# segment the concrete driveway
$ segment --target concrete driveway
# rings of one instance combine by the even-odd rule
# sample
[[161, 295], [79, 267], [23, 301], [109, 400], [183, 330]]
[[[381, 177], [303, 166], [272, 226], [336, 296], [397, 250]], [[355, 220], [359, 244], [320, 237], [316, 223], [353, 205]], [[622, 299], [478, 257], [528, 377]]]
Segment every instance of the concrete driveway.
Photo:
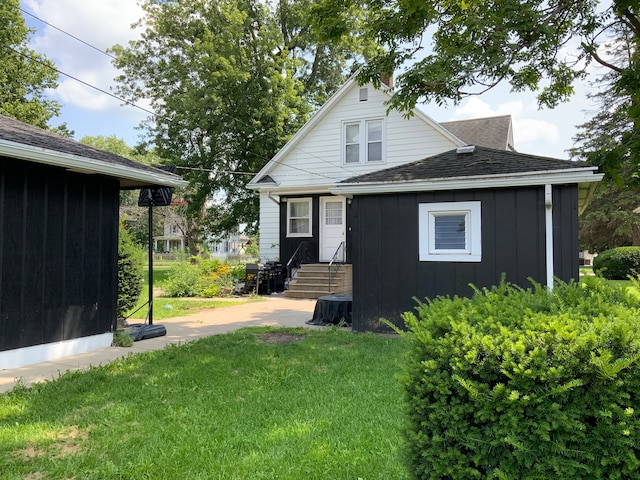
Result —
[[316, 300], [287, 298], [280, 294], [275, 294], [264, 298], [262, 302], [252, 302], [239, 305], [204, 310], [196, 314], [153, 322], [165, 325], [167, 332], [166, 336], [135, 342], [132, 347], [110, 347], [83, 354], [66, 357], [56, 360], [13, 369], [0, 370], [0, 392], [11, 390], [18, 380], [27, 385], [32, 383], [55, 379], [65, 372], [87, 369], [91, 366], [103, 365], [118, 358], [141, 352], [161, 349], [170, 344], [180, 344], [211, 335], [233, 331], [246, 326], [271, 326], [294, 327], [323, 328], [306, 325], [306, 321], [312, 318]]

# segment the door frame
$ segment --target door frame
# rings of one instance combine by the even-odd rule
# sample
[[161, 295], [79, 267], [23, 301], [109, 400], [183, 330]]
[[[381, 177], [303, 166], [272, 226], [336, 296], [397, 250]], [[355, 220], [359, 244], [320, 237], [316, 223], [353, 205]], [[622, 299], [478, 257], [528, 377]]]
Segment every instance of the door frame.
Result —
[[342, 226], [343, 230], [342, 234], [343, 248], [342, 257], [338, 260], [346, 263], [347, 237], [346, 233], [347, 229], [346, 204], [346, 197], [334, 195], [328, 196], [320, 196], [319, 215], [319, 262], [330, 262], [332, 258], [326, 259], [323, 254], [325, 243], [325, 205], [327, 201], [335, 202], [340, 200], [342, 204], [342, 219], [343, 221]]

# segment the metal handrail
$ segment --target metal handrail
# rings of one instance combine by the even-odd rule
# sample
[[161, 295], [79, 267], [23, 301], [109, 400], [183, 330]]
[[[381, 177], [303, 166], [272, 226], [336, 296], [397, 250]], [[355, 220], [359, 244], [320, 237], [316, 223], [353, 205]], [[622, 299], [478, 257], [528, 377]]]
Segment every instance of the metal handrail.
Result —
[[294, 268], [298, 269], [302, 263], [308, 256], [308, 242], [303, 240], [298, 246], [294, 253], [289, 260], [286, 265], [287, 273], [287, 279], [291, 281], [292, 277], [291, 271]]
[[[333, 274], [337, 274], [340, 267], [344, 262], [344, 247], [345, 241], [342, 241], [339, 245], [334, 254], [329, 264], [328, 268], [329, 272], [328, 291], [331, 292]], [[338, 253], [342, 247], [343, 251], [343, 262], [337, 262], [336, 260], [338, 256]], [[332, 267], [335, 261], [336, 265], [337, 263], [337, 267], [334, 272], [332, 272]]]

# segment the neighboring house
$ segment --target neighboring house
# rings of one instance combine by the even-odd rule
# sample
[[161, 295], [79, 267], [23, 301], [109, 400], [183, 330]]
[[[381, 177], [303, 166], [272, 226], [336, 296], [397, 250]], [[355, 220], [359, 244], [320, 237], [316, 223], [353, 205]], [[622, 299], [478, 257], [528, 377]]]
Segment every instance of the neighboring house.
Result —
[[246, 254], [245, 248], [250, 239], [244, 234], [237, 231], [228, 234], [223, 238], [208, 239], [205, 244], [212, 258], [222, 260], [226, 260], [239, 257]]
[[14, 368], [109, 346], [112, 340], [112, 330], [116, 322], [119, 190], [145, 188], [156, 186], [182, 187], [187, 184], [180, 177], [73, 141], [0, 115], [0, 368]]
[[183, 216], [175, 213], [167, 213], [163, 218], [163, 235], [159, 236], [154, 236], [153, 240], [154, 244], [154, 251], [158, 253], [170, 253], [175, 251], [182, 252], [186, 250], [186, 238], [184, 234], [186, 227], [186, 222]]
[[[478, 267], [452, 256], [446, 261], [435, 261], [431, 256], [419, 257], [419, 246], [423, 240], [418, 235], [420, 218], [439, 217], [438, 213], [418, 204], [436, 203], [444, 217], [450, 217], [447, 202], [466, 202], [453, 208], [462, 211], [465, 219], [473, 217], [473, 229], [481, 217], [483, 237], [493, 230], [496, 236], [516, 224], [521, 225], [517, 234], [545, 240], [545, 221], [539, 222], [540, 211], [544, 216], [545, 182], [555, 185], [557, 179], [569, 185], [566, 190], [555, 187], [552, 195], [576, 206], [560, 215], [566, 220], [570, 218], [572, 227], [557, 240], [568, 255], [565, 261], [575, 264], [575, 269], [562, 266], [561, 279], [577, 277], [577, 184], [600, 180], [594, 168], [555, 160], [562, 168], [547, 178], [538, 163], [523, 163], [524, 171], [511, 172], [503, 169], [505, 160], [518, 160], [522, 157], [513, 153], [513, 136], [510, 116], [496, 117], [439, 124], [417, 109], [408, 118], [394, 110], [387, 112], [386, 102], [393, 92], [385, 86], [377, 89], [370, 85], [360, 86], [353, 78], [345, 83], [247, 185], [260, 193], [260, 256], [286, 263], [304, 241], [310, 262], [344, 261], [353, 264], [353, 327], [362, 330], [378, 329], [377, 319], [382, 316], [392, 316], [396, 324], [398, 312], [412, 309], [412, 298], [448, 293], [470, 293], [467, 284], [478, 280], [480, 287], [498, 283], [503, 270], [508, 280], [520, 282], [530, 276], [546, 283], [546, 275], [540, 276], [539, 264], [546, 265], [538, 244], [525, 246], [521, 241], [516, 255], [520, 260], [517, 274], [512, 278], [513, 269], [504, 269], [494, 275], [477, 276]], [[393, 168], [407, 165], [434, 157], [441, 167], [432, 170], [436, 177], [426, 176], [423, 171], [400, 181], [392, 179]], [[353, 192], [343, 181], [350, 178], [353, 183], [366, 183], [367, 174], [375, 175], [375, 185], [390, 185], [390, 192]], [[457, 163], [457, 149], [472, 144], [479, 146], [470, 157], [479, 163]], [[490, 207], [484, 194], [498, 188], [506, 196]], [[404, 268], [414, 268], [417, 261], [423, 273], [400, 279], [397, 272]], [[474, 246], [473, 262], [488, 265], [488, 242], [479, 256]], [[457, 273], [454, 280], [440, 276], [446, 265], [454, 265]], [[369, 282], [378, 285], [375, 289], [376, 301], [370, 303]], [[441, 286], [436, 289], [427, 287], [425, 269], [433, 276], [428, 281]], [[512, 255], [498, 241], [496, 255]], [[500, 261], [493, 267], [499, 269], [512, 264]], [[487, 179], [497, 175], [501, 181], [492, 183]], [[508, 211], [509, 202], [521, 202]], [[436, 180], [445, 174], [446, 182]], [[475, 198], [478, 189], [484, 193]]]
[[[154, 237], [154, 251], [161, 254], [165, 253], [182, 252], [187, 251], [187, 242], [184, 233], [186, 230], [186, 221], [183, 215], [176, 213], [169, 213], [164, 216], [163, 223], [163, 235]], [[245, 254], [244, 248], [249, 240], [247, 236], [236, 231], [227, 234], [226, 236], [218, 238], [211, 237], [204, 240], [203, 244], [212, 259], [225, 260], [238, 257]]]

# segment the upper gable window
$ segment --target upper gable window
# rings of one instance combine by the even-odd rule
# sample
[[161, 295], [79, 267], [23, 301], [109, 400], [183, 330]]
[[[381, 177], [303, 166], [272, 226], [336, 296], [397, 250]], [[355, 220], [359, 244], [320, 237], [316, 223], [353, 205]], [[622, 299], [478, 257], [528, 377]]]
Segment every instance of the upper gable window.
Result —
[[349, 164], [375, 162], [380, 162], [384, 161], [384, 121], [381, 119], [374, 119], [349, 122], [345, 122], [343, 130], [344, 137], [343, 152], [343, 162]]

